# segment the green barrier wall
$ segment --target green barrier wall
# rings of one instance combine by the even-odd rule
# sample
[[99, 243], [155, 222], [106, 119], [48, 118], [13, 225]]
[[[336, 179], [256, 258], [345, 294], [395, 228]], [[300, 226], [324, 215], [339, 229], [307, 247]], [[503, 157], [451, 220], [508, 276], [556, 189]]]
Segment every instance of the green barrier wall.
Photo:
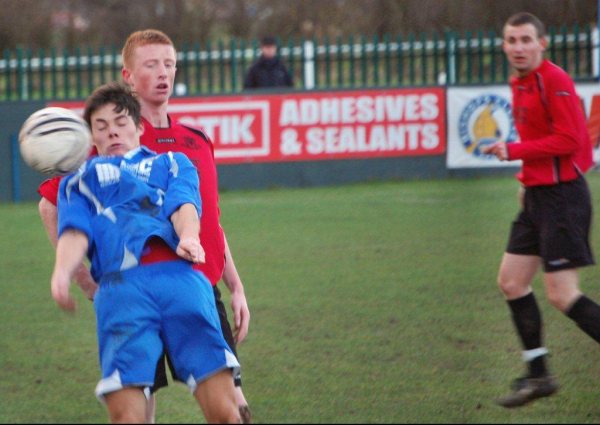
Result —
[[39, 183], [43, 181], [45, 177], [29, 168], [22, 160], [18, 151], [17, 141], [18, 133], [22, 123], [32, 112], [45, 106], [45, 101], [23, 102], [16, 101], [0, 103], [0, 160], [3, 165], [0, 169], [0, 202], [11, 201], [24, 201], [38, 199], [36, 190]]

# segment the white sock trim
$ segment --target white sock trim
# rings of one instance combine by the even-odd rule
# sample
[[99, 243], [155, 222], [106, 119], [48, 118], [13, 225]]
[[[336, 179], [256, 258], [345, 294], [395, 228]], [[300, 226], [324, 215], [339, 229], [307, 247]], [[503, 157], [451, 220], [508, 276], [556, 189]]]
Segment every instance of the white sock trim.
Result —
[[522, 355], [523, 361], [528, 362], [536, 358], [547, 354], [548, 352], [547, 348], [543, 347], [540, 347], [535, 349], [524, 351], [523, 350]]

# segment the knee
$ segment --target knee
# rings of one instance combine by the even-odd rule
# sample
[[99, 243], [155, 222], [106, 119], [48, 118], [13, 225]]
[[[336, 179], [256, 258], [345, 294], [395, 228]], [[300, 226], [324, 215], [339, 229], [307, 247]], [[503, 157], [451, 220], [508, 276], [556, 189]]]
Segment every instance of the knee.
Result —
[[546, 288], [546, 297], [549, 303], [554, 307], [564, 313], [566, 313], [569, 308], [580, 295], [580, 292], [574, 291], [566, 291], [556, 290], [552, 288]]
[[145, 415], [135, 412], [126, 410], [120, 410], [122, 411], [110, 412], [110, 419], [111, 423], [115, 424], [140, 423], [146, 423], [146, 419]]
[[498, 276], [497, 283], [500, 290], [507, 299], [514, 299], [519, 298], [526, 295], [529, 291], [529, 285], [522, 285], [519, 281], [512, 279], [503, 278], [502, 276]]
[[242, 423], [240, 414], [238, 409], [235, 406], [234, 408], [214, 410], [205, 412], [205, 417], [208, 423], [221, 424], [237, 424]]
[[233, 393], [233, 384], [230, 374], [227, 382], [231, 387], [231, 391], [220, 391], [219, 387], [205, 388], [202, 389], [210, 390], [206, 393], [202, 391], [195, 392], [195, 396], [204, 414], [207, 423], [213, 423], [217, 424], [224, 423], [242, 423], [240, 412]]
[[554, 307], [560, 310], [563, 303], [563, 298], [561, 294], [558, 291], [546, 290], [546, 297], [549, 303]]

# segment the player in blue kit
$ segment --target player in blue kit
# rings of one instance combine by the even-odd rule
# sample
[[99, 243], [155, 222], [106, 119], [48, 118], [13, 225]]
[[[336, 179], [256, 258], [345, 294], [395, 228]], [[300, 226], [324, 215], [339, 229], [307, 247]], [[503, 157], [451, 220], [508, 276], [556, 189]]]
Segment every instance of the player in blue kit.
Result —
[[[158, 154], [140, 145], [139, 138], [143, 130], [138, 102], [126, 86], [114, 82], [98, 89], [87, 100], [84, 116], [91, 128], [94, 143], [100, 156], [87, 161], [79, 170], [61, 181], [58, 205], [58, 240], [55, 265], [51, 281], [52, 296], [61, 308], [72, 311], [76, 306], [69, 293], [71, 279], [86, 253], [91, 263], [91, 274], [100, 285], [94, 300], [102, 377], [96, 388], [96, 395], [105, 402], [112, 422], [145, 422], [149, 388], [154, 384], [156, 364], [166, 348], [178, 375], [184, 379], [202, 409], [208, 423], [240, 423], [240, 416], [235, 398], [232, 375], [240, 366], [223, 337], [211, 285], [204, 275], [194, 270], [192, 264], [205, 261], [199, 235], [201, 206], [198, 177], [195, 167], [183, 153]], [[161, 238], [181, 259], [148, 264], [141, 264], [145, 246], [154, 238]]]

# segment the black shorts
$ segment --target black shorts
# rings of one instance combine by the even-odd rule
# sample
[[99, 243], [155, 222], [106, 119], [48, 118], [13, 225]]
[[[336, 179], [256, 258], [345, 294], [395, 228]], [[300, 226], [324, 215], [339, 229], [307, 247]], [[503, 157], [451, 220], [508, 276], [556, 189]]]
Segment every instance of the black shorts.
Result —
[[590, 192], [585, 178], [579, 177], [578, 179], [549, 186], [538, 186], [525, 188], [524, 207], [519, 213], [512, 226], [506, 252], [519, 255], [535, 255], [542, 258], [544, 271], [550, 272], [581, 267], [594, 264], [594, 258], [589, 241], [592, 217], [592, 209]]
[[[221, 293], [217, 286], [213, 286], [213, 290], [215, 299], [216, 306], [219, 316], [222, 330], [224, 338], [235, 356], [237, 357], [237, 353], [232, 330], [228, 321], [226, 308], [221, 298]], [[152, 394], [160, 389], [160, 388], [168, 386], [168, 380], [166, 372], [165, 360], [168, 365], [173, 379], [182, 382], [177, 376], [168, 354], [165, 352], [158, 362], [156, 367], [155, 380], [154, 385], [151, 389]], [[234, 382], [235, 386], [241, 386], [241, 376], [239, 372], [234, 378]]]

